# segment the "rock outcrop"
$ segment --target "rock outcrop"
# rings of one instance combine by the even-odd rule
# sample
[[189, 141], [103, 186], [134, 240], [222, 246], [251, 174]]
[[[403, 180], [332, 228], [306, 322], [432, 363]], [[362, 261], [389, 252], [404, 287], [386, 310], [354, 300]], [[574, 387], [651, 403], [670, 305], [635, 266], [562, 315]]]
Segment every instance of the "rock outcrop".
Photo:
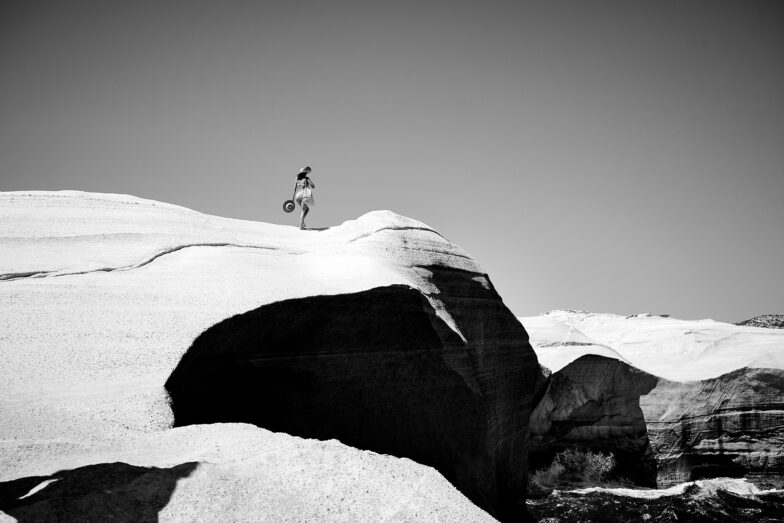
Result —
[[[523, 517], [528, 417], [542, 375], [524, 330], [503, 304], [484, 273], [468, 254], [422, 223], [385, 211], [374, 212], [321, 232], [215, 217], [171, 205], [121, 195], [28, 192], [0, 194], [0, 307], [4, 329], [0, 338], [0, 471], [0, 481], [9, 482], [34, 477], [83, 478], [86, 466], [117, 462], [158, 470], [197, 462], [197, 470], [177, 484], [188, 482], [205, 467], [216, 441], [232, 442], [237, 424], [173, 426], [200, 422], [244, 421], [321, 439], [338, 438], [364, 449], [392, 453], [383, 467], [390, 481], [380, 480], [372, 503], [386, 510], [397, 504], [405, 514], [405, 496], [390, 483], [409, 457], [435, 467], [483, 509], [506, 521]], [[199, 372], [198, 355], [234, 362], [264, 383], [212, 375], [212, 393], [201, 415], [188, 401], [202, 401], [191, 381]], [[432, 504], [437, 494], [464, 510], [466, 499], [435, 486], [431, 498], [409, 492], [422, 518], [437, 517], [441, 509]], [[189, 429], [197, 446], [172, 451], [166, 460], [150, 460], [169, 433]], [[291, 509], [306, 519], [327, 519], [338, 502]], [[335, 452], [342, 471], [362, 465], [347, 446]], [[140, 473], [148, 479], [170, 473], [119, 469], [87, 468], [88, 473]], [[223, 491], [227, 480], [224, 475], [200, 476], [211, 492]], [[359, 496], [341, 483], [335, 492], [350, 506]], [[374, 506], [357, 507], [358, 519], [381, 519]], [[266, 504], [271, 513], [285, 513], [288, 496]], [[250, 398], [235, 394], [241, 388], [263, 390], [271, 396]], [[240, 472], [259, 486], [261, 472], [251, 467]], [[317, 490], [316, 482], [301, 480], [293, 496], [307, 488]], [[252, 346], [258, 336], [277, 339], [273, 345]], [[132, 461], [121, 451], [127, 445], [138, 445]], [[262, 362], [255, 358], [271, 348], [278, 355]], [[305, 460], [301, 474], [309, 474], [318, 464]], [[176, 504], [179, 485], [165, 511]], [[310, 409], [312, 424], [300, 414]], [[163, 384], [169, 380], [173, 403]], [[298, 346], [286, 343], [300, 335]]]
[[298, 521], [473, 521], [491, 523], [495, 520], [464, 497], [435, 470], [408, 460], [355, 449], [338, 442], [307, 440], [242, 424], [213, 424], [177, 428], [161, 432], [100, 441], [98, 445], [82, 445], [74, 441], [37, 442], [34, 448], [19, 450], [20, 461], [2, 469], [0, 484], [0, 520], [5, 513], [21, 521]]
[[737, 325], [744, 326], [748, 326], [768, 328], [784, 329], [784, 315], [778, 314], [770, 314], [766, 315], [762, 315], [737, 323]]
[[781, 488], [784, 484], [784, 372], [780, 369], [743, 368], [716, 378], [692, 382], [675, 382], [663, 379], [646, 395], [640, 397], [640, 405], [645, 415], [652, 449], [657, 458], [658, 482], [660, 486], [668, 486], [686, 481], [717, 477], [745, 478], [762, 488]]
[[[464, 306], [471, 314], [455, 317], [458, 333], [447, 325], [420, 291], [404, 286], [384, 287], [347, 295], [311, 297], [278, 302], [223, 321], [199, 336], [165, 384], [172, 397], [175, 425], [223, 422], [244, 422], [306, 438], [335, 439], [352, 446], [411, 459], [436, 468], [475, 503], [504, 520], [520, 516], [519, 503], [526, 453], [523, 445], [528, 419], [519, 412], [519, 402], [529, 400], [535, 375], [519, 341], [526, 335], [514, 318], [505, 319], [493, 288], [472, 279], [476, 275], [432, 267], [435, 281], [448, 280], [443, 296], [469, 301]], [[447, 303], [447, 311], [460, 310]]]
[[620, 361], [597, 355], [584, 355], [552, 374], [547, 390], [531, 417], [530, 465], [532, 470], [542, 469], [551, 463], [557, 453], [566, 449], [580, 449], [587, 452], [612, 454], [617, 462], [612, 473], [616, 477], [628, 479], [639, 485], [650, 487], [656, 487], [656, 464], [651, 451], [646, 421], [640, 405], [640, 397], [650, 392], [658, 382], [657, 378]]
[[784, 335], [778, 331], [706, 321], [688, 322], [662, 316], [640, 315], [630, 317], [559, 311], [543, 316], [522, 319], [531, 334], [531, 340], [542, 364], [551, 369], [550, 386], [532, 416], [531, 458], [533, 470], [547, 465], [554, 452], [571, 445], [591, 451], [620, 453], [618, 463], [634, 465], [643, 475], [617, 470], [617, 475], [641, 485], [665, 487], [686, 481], [725, 476], [744, 478], [763, 488], [784, 486]]

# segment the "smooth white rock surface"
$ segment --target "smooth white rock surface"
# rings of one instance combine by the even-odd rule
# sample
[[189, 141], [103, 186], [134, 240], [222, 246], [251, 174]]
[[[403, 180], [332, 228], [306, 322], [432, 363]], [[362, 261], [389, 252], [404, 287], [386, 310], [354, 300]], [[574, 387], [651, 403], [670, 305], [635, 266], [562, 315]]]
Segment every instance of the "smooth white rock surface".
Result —
[[647, 314], [629, 316], [558, 310], [543, 315], [519, 318], [530, 335], [532, 345], [542, 365], [555, 372], [581, 356], [592, 354], [618, 359], [654, 375], [675, 381], [692, 381], [713, 378], [743, 367], [784, 369], [784, 330], [742, 326], [708, 320], [683, 320]]

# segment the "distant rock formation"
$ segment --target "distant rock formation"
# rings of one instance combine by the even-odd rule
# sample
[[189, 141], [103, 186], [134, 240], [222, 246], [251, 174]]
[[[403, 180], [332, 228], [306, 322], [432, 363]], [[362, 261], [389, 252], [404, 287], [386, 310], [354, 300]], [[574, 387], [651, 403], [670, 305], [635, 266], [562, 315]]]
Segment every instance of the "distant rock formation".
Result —
[[[464, 496], [503, 521], [524, 518], [528, 417], [543, 378], [525, 331], [505, 306], [477, 262], [426, 224], [386, 211], [375, 211], [328, 229], [305, 231], [292, 227], [209, 216], [185, 208], [126, 195], [31, 191], [0, 194], [0, 345], [0, 481], [14, 493], [40, 478], [83, 478], [105, 473], [156, 478], [185, 463], [197, 463], [197, 469], [180, 481], [164, 511], [174, 511], [185, 519], [248, 520], [247, 513], [233, 506], [240, 503], [272, 519], [329, 520], [335, 513], [348, 520], [415, 519], [479, 520], [490, 518]], [[407, 460], [300, 438], [218, 421], [246, 421], [305, 437], [337, 438], [363, 448], [423, 461], [441, 471]], [[35, 500], [51, 500], [60, 491], [45, 485]], [[198, 374], [211, 395], [201, 395], [193, 380]], [[199, 353], [217, 364], [211, 370], [199, 364]], [[27, 510], [16, 496], [6, 507]], [[168, 483], [150, 495], [169, 496]], [[119, 499], [100, 497], [111, 508]], [[117, 462], [117, 467], [80, 468]], [[443, 480], [443, 472], [465, 495]], [[174, 406], [164, 386], [169, 379]], [[166, 443], [184, 433], [177, 446]]]
[[737, 323], [737, 325], [779, 329], [784, 329], [784, 315], [778, 314], [770, 314], [766, 315], [762, 315]]
[[657, 459], [658, 485], [665, 487], [686, 481], [718, 477], [746, 478], [762, 488], [779, 488], [784, 485], [784, 371], [779, 369], [742, 368], [715, 378], [693, 382], [675, 382], [663, 379], [646, 395], [640, 397], [640, 404], [645, 416], [652, 450]]
[[[744, 478], [763, 488], [784, 486], [784, 359], [780, 350], [784, 345], [784, 332], [752, 329], [709, 321], [690, 322], [658, 316], [620, 316], [559, 311], [545, 316], [522, 318], [541, 363], [553, 371], [546, 394], [533, 413], [531, 427], [531, 469], [546, 468], [556, 451], [572, 446], [594, 452], [611, 452], [619, 458], [613, 477], [633, 480], [634, 484], [663, 487], [693, 480], [725, 476]], [[722, 371], [736, 365], [736, 370]]]

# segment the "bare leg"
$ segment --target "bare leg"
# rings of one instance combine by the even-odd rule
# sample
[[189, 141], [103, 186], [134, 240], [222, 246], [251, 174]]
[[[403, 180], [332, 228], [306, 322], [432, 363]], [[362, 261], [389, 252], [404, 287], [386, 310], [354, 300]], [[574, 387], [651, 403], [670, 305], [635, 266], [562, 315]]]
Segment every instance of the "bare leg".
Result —
[[302, 208], [301, 218], [300, 229], [304, 229], [306, 228], [305, 223], [305, 218], [309, 211], [309, 207], [305, 202], [301, 203], [301, 210]]

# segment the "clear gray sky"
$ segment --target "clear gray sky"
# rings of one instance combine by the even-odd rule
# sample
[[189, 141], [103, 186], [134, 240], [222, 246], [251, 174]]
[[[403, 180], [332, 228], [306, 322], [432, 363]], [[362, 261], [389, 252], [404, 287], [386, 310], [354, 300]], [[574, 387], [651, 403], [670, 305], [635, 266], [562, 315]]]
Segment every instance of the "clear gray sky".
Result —
[[374, 209], [389, 209], [424, 221], [469, 251], [490, 275], [508, 306], [520, 316], [562, 307], [621, 313], [651, 312], [735, 322], [760, 313], [784, 313], [784, 3], [777, 1], [407, 1], [69, 1], [1, 0], [0, 5], [0, 190], [67, 189], [126, 193], [174, 203], [212, 214], [295, 225], [297, 218], [280, 211], [300, 167], [311, 164], [317, 204], [310, 225], [334, 225]]

